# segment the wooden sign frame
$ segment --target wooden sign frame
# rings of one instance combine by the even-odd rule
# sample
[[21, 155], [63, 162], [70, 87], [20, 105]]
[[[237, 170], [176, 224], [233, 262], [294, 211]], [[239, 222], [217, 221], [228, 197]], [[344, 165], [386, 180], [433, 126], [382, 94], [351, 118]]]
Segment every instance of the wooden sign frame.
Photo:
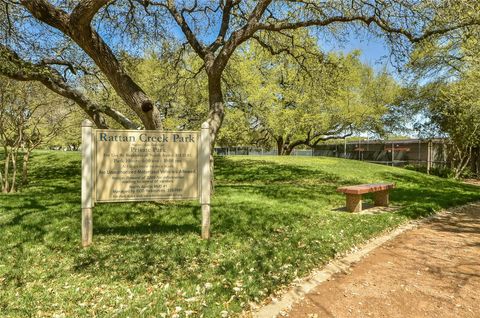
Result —
[[[82, 246], [86, 247], [92, 244], [93, 238], [93, 210], [96, 202], [96, 163], [97, 159], [95, 150], [97, 141], [95, 137], [97, 131], [93, 127], [93, 123], [87, 119], [82, 122], [82, 171], [81, 194], [81, 199], [82, 219], [81, 224]], [[210, 200], [211, 194], [210, 147], [210, 141], [209, 124], [206, 122], [202, 124], [200, 132], [190, 132], [200, 137], [198, 141], [197, 156], [197, 181], [198, 187], [197, 196], [185, 199], [199, 199], [201, 206], [202, 215], [201, 236], [204, 240], [210, 238]], [[117, 202], [144, 201], [152, 201], [148, 199], [113, 200]], [[160, 200], [182, 199], [186, 198], [163, 198]], [[187, 133], [185, 132], [172, 132], [168, 131], [167, 134], [176, 133]], [[98, 130], [105, 131], [115, 133], [115, 130]], [[118, 132], [127, 132], [124, 130], [118, 130]], [[143, 131], [147, 133], [151, 131]]]

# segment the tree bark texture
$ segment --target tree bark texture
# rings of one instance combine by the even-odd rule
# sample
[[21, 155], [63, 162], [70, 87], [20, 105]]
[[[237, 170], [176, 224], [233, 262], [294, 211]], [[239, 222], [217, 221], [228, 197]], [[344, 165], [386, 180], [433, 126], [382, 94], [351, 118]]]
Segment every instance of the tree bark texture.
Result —
[[209, 106], [209, 113], [208, 122], [210, 126], [210, 143], [212, 154], [214, 145], [224, 119], [225, 113], [224, 99], [221, 84], [221, 74], [217, 74], [208, 75]]

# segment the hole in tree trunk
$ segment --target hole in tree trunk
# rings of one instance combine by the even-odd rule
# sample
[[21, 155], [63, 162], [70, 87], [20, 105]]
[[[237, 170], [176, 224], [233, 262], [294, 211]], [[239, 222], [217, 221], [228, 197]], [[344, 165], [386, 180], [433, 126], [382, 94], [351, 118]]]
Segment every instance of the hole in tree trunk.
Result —
[[145, 112], [145, 113], [150, 111], [153, 110], [153, 105], [151, 101], [147, 100], [142, 102], [142, 106], [141, 107], [143, 112]]

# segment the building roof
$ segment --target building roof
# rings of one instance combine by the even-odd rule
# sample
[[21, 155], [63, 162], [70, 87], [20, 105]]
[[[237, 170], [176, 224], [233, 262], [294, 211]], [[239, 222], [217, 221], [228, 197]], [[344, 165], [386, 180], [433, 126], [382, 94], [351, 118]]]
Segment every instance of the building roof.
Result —
[[[346, 143], [349, 145], [357, 145], [362, 144], [360, 145], [371, 144], [408, 144], [429, 143], [427, 142], [432, 141], [432, 143], [443, 143], [447, 140], [444, 138], [434, 138], [430, 139], [413, 139], [391, 140], [379, 140], [381, 139], [374, 140], [368, 139], [360, 140], [348, 141], [348, 138]], [[345, 143], [343, 142], [337, 142], [335, 143], [331, 143], [331, 145], [335, 145], [335, 144], [339, 145], [343, 145]]]

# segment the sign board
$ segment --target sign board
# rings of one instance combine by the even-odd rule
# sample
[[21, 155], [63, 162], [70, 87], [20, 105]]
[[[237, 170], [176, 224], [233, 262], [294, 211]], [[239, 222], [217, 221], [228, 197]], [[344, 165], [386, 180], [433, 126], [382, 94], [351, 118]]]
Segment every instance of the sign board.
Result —
[[95, 202], [101, 202], [150, 201], [168, 199], [199, 199], [198, 152], [200, 132], [166, 132], [127, 130], [95, 130]]
[[209, 238], [210, 234], [210, 142], [209, 127], [208, 123], [203, 123], [201, 131], [181, 131], [177, 132], [130, 130], [116, 130], [94, 129], [91, 121], [85, 120], [82, 124], [82, 245], [87, 246], [92, 243], [93, 225], [93, 219], [92, 214], [95, 203], [110, 202], [153, 201], [161, 200], [200, 199], [202, 214], [202, 238]]

